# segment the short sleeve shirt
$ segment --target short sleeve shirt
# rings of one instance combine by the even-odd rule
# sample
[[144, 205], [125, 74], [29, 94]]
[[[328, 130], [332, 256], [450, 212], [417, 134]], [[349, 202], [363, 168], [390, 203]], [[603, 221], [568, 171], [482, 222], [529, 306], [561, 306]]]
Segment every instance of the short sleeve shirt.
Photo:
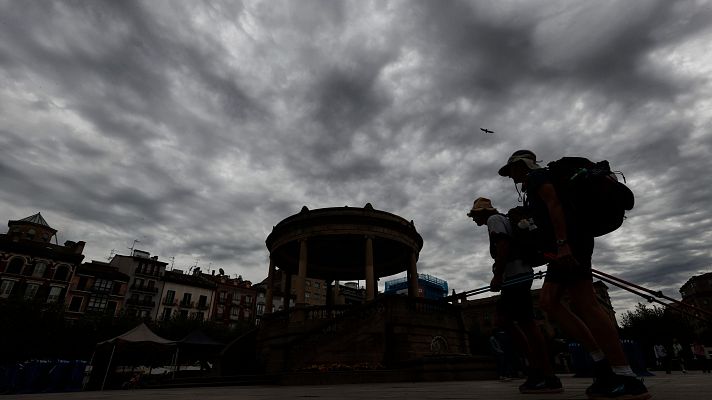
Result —
[[[509, 220], [506, 216], [499, 214], [494, 214], [487, 219], [487, 224], [491, 245], [501, 234], [511, 238], [512, 234], [512, 228]], [[523, 263], [521, 259], [517, 258], [506, 263], [503, 277], [506, 279], [513, 276], [526, 273], [532, 273], [533, 271], [532, 267]]]

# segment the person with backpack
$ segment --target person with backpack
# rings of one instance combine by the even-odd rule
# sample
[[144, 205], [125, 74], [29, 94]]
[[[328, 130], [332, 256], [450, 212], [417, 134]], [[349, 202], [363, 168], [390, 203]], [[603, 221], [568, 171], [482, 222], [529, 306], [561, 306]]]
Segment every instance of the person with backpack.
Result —
[[[499, 175], [511, 178], [515, 184], [521, 184], [524, 195], [524, 205], [531, 213], [540, 233], [540, 241], [547, 251], [554, 254], [553, 260], [548, 263], [546, 277], [541, 291], [540, 306], [572, 336], [581, 342], [589, 352], [594, 362], [594, 382], [585, 392], [590, 399], [614, 399], [643, 400], [651, 397], [645, 386], [636, 376], [627, 360], [614, 323], [598, 303], [594, 289], [591, 263], [596, 233], [586, 218], [597, 210], [593, 209], [597, 204], [589, 199], [599, 194], [590, 189], [591, 185], [580, 187], [576, 190], [569, 190], [565, 185], [574, 181], [578, 172], [562, 180], [556, 172], [539, 166], [534, 153], [528, 150], [518, 150], [511, 155], [505, 165], [499, 169]], [[594, 181], [598, 175], [592, 175], [592, 181], [605, 186], [607, 177]], [[571, 310], [563, 304], [563, 296], [568, 293]], [[627, 202], [620, 200], [623, 207], [632, 207], [632, 198]], [[611, 190], [610, 201], [619, 202]], [[576, 198], [582, 193], [589, 194], [588, 198]], [[580, 205], [588, 200], [589, 209]]]
[[467, 215], [479, 226], [486, 226], [489, 232], [490, 254], [494, 260], [493, 275], [490, 285], [490, 291], [502, 291], [497, 304], [497, 325], [506, 328], [528, 357], [530, 368], [527, 380], [519, 387], [520, 393], [559, 393], [563, 391], [560, 380], [554, 373], [548, 353], [544, 336], [535, 321], [531, 296], [531, 288], [534, 275], [532, 266], [524, 262], [513, 239], [513, 229], [510, 220], [493, 207], [489, 199], [481, 197], [475, 200], [472, 208]]

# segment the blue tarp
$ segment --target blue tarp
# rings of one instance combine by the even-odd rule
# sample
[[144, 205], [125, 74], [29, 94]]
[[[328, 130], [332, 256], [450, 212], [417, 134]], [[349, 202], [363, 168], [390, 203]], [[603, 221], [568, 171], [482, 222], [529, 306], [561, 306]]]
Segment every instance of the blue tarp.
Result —
[[81, 360], [31, 360], [26, 362], [0, 365], [0, 393], [5, 394], [40, 393], [81, 391], [85, 368], [88, 362]]

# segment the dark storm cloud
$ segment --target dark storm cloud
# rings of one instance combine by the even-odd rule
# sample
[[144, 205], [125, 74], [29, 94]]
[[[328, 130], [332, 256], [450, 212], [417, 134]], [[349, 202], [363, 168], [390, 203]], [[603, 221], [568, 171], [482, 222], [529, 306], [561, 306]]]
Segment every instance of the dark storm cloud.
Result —
[[[638, 201], [621, 231], [598, 240], [595, 262], [601, 269], [671, 292], [710, 262], [709, 197], [712, 139], [709, 133], [710, 64], [704, 44], [710, 41], [711, 8], [690, 1], [566, 2], [515, 3], [406, 1], [368, 3], [359, 1], [211, 2], [0, 2], [0, 181], [4, 189], [0, 195], [6, 219], [22, 218], [39, 210], [75, 241], [89, 236], [88, 258], [98, 258], [137, 239], [151, 253], [176, 258], [176, 267], [213, 264], [257, 282], [267, 273], [265, 238], [278, 222], [302, 208], [372, 205], [414, 221], [425, 242], [419, 261], [420, 270], [448, 280], [457, 291], [487, 284], [491, 273], [486, 231], [464, 217], [476, 196], [489, 196], [503, 212], [519, 203], [511, 181], [496, 175], [497, 168], [518, 148], [531, 148], [546, 162], [568, 154], [608, 160], [625, 173]], [[632, 297], [611, 292], [619, 304], [631, 304]], [[494, 129], [495, 134], [484, 135], [479, 127]]]

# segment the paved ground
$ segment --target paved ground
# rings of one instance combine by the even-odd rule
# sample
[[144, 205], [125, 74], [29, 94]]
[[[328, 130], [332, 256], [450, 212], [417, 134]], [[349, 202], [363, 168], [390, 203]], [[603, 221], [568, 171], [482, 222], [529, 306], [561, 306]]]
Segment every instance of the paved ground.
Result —
[[[529, 400], [552, 399], [556, 400], [585, 399], [584, 390], [591, 383], [590, 379], [561, 376], [566, 391], [562, 394], [548, 395], [523, 395], [518, 393], [517, 388], [523, 380], [513, 380], [508, 382], [492, 381], [473, 381], [358, 384], [311, 386], [244, 386], [174, 389], [129, 390], [117, 391], [21, 395], [5, 395], [1, 399], [100, 400], [126, 399], [149, 400], [192, 400], [213, 399], [217, 400], [266, 399], [294, 399], [317, 398], [322, 400], [377, 399], [406, 399], [410, 400], [431, 399], [506, 400], [510, 399]], [[655, 400], [712, 400], [712, 375], [694, 372], [684, 375], [677, 372], [670, 375], [664, 374], [645, 378], [645, 382]]]

